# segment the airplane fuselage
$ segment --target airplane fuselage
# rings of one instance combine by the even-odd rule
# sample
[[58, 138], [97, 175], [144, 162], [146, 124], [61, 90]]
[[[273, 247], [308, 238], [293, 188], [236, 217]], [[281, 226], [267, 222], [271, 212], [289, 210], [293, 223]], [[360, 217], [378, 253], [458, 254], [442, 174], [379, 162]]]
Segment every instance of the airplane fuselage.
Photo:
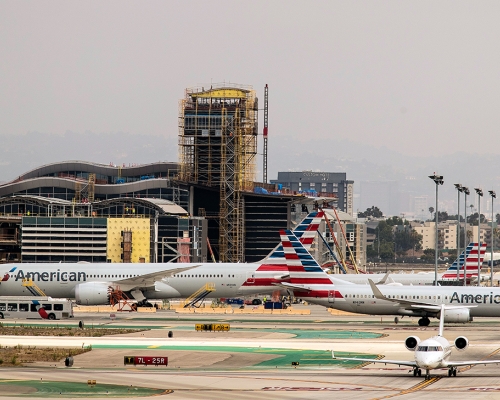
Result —
[[500, 317], [500, 288], [473, 287], [433, 286], [379, 286], [384, 295], [394, 301], [377, 299], [369, 285], [330, 285], [316, 286], [312, 292], [294, 290], [295, 296], [313, 303], [341, 310], [355, 313], [377, 315], [406, 315], [423, 316], [417, 309], [413, 313], [410, 307], [396, 301], [431, 304], [435, 305], [472, 306], [469, 310], [471, 317]]
[[[76, 286], [91, 282], [102, 283], [119, 288], [121, 280], [127, 279], [164, 270], [193, 266], [193, 264], [174, 263], [170, 264], [108, 264], [72, 263], [70, 264], [39, 263], [35, 264], [10, 264], [4, 271], [9, 271], [13, 267], [17, 267], [15, 271], [9, 274], [5, 272], [0, 277], [0, 296], [13, 296], [30, 295], [29, 289], [22, 285], [24, 279], [31, 279], [43, 292], [52, 297], [74, 298]], [[262, 292], [267, 293], [277, 289], [273, 285], [253, 285], [258, 279], [272, 279], [269, 272], [256, 272], [261, 264], [234, 263], [228, 264], [207, 263], [198, 265], [194, 268], [157, 281], [153, 287], [144, 288], [146, 298], [156, 299], [188, 297], [207, 283], [213, 283], [216, 289], [206, 297], [217, 298], [250, 295]]]

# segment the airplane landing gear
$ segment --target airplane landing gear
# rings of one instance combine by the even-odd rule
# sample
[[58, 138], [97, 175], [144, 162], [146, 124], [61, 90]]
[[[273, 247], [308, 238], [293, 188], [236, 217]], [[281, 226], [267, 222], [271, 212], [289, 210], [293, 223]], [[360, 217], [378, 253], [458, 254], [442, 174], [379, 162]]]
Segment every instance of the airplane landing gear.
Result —
[[431, 371], [427, 370], [426, 369], [425, 380], [429, 380], [431, 378], [430, 373], [430, 372]]
[[457, 373], [457, 368], [455, 367], [450, 367], [448, 372], [448, 376], [450, 377], [452, 376], [456, 377]]
[[399, 318], [397, 317], [394, 318], [394, 323], [397, 324], [398, 324], [399, 320]]
[[429, 326], [430, 322], [429, 318], [425, 317], [422, 317], [422, 318], [418, 320], [419, 327], [420, 326]]
[[413, 370], [413, 376], [416, 376], [414, 377], [418, 376], [420, 377], [422, 372], [421, 369], [415, 367]]

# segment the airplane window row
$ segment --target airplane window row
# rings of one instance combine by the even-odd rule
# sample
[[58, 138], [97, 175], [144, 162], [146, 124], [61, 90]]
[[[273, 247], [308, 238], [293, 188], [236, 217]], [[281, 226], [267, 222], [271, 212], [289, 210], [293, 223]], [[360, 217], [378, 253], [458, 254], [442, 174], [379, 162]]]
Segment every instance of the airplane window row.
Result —
[[[174, 278], [180, 278], [178, 277], [185, 278], [224, 278], [224, 275], [222, 274], [181, 274], [179, 275], [173, 275]], [[227, 277], [230, 278], [232, 277], [233, 278], [236, 276], [234, 275], [228, 274]]]
[[[192, 274], [194, 275], [188, 274], [184, 274], [182, 275], [173, 275], [173, 277], [177, 278], [181, 277], [186, 278], [224, 278], [224, 274]], [[110, 275], [101, 275], [95, 274], [93, 275], [88, 275], [89, 278], [129, 278], [139, 276], [137, 275], [128, 274]], [[227, 277], [229, 278], [233, 277], [234, 279], [235, 275], [228, 274]]]
[[418, 346], [417, 352], [418, 351], [426, 352], [435, 351], [443, 351], [443, 348], [440, 346]]
[[[422, 296], [416, 295], [418, 296], [397, 295], [388, 295], [387, 298], [392, 299], [403, 299], [401, 300], [408, 299], [421, 299], [436, 300], [436, 296], [432, 296], [428, 295], [426, 296]], [[347, 293], [346, 298], [373, 298], [376, 296], [372, 295], [364, 295], [348, 294]], [[437, 296], [437, 300], [441, 300], [441, 296]], [[445, 295], [445, 299], [449, 298]]]

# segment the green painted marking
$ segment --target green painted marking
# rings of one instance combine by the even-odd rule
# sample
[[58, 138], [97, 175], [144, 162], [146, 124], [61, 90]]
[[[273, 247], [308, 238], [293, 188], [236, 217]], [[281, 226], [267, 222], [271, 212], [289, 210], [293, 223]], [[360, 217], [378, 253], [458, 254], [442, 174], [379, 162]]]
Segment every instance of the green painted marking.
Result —
[[[302, 365], [312, 366], [327, 365], [337, 365], [349, 367], [355, 366], [364, 362], [362, 361], [352, 361], [336, 360], [332, 359], [330, 351], [316, 350], [300, 350], [294, 349], [235, 347], [223, 346], [190, 346], [184, 345], [180, 346], [168, 345], [162, 345], [154, 349], [157, 350], [186, 351], [220, 352], [229, 353], [252, 353], [276, 355], [276, 358], [255, 364], [253, 367], [280, 367], [291, 366], [291, 361], [297, 361]], [[151, 349], [146, 345], [94, 345], [92, 349], [102, 349], [106, 348], [121, 349]], [[375, 358], [379, 355], [371, 354], [360, 354], [350, 355], [353, 353], [335, 352], [340, 356], [371, 358]]]
[[[159, 395], [166, 391], [162, 389], [157, 389], [105, 384], [96, 383], [93, 387], [85, 383], [29, 380], [25, 381], [17, 380], [0, 380], [0, 392], [11, 392], [10, 396], [21, 397], [42, 397], [46, 398], [59, 397], [83, 398], [102, 397], [113, 397], [117, 398], [136, 397]], [[35, 389], [35, 391], [28, 393], [22, 393], [22, 388], [31, 389]], [[15, 393], [15, 387], [19, 387], [20, 393]], [[13, 386], [13, 390], [8, 389]]]

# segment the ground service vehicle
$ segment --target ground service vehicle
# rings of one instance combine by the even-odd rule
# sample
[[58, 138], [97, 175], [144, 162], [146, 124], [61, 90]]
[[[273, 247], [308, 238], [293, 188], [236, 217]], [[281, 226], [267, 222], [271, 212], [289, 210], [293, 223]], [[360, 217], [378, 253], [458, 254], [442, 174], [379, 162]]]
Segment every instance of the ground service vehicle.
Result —
[[47, 319], [51, 320], [72, 318], [73, 316], [72, 302], [68, 299], [45, 297], [21, 296], [0, 296], [0, 319], [8, 318], [17, 319]]

